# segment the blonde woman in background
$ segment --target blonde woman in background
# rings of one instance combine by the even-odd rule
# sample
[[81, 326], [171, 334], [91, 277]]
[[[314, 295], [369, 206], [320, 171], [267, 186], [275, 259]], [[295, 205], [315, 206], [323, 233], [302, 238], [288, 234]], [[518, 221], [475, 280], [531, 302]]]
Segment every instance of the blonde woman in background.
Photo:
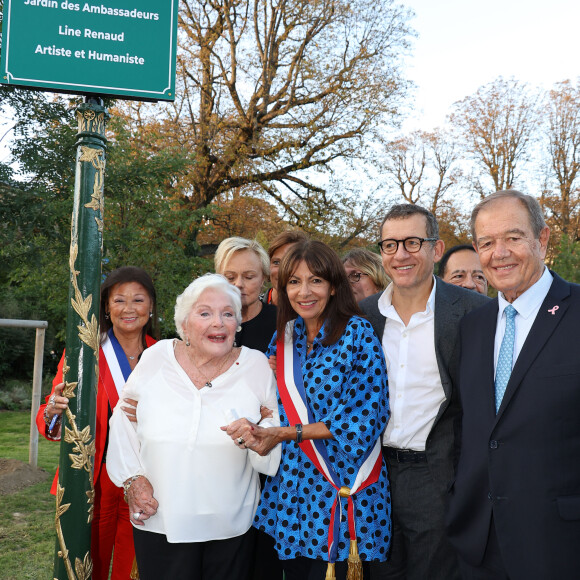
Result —
[[219, 245], [214, 258], [216, 273], [221, 274], [226, 278], [228, 282], [238, 288], [241, 294], [242, 308], [241, 313], [242, 317], [241, 330], [236, 333], [235, 340], [235, 346], [245, 346], [265, 352], [276, 328], [276, 308], [272, 305], [263, 303], [260, 298], [263, 287], [270, 274], [269, 266], [270, 262], [268, 255], [264, 249], [257, 241], [238, 237], [231, 237], [222, 241]]

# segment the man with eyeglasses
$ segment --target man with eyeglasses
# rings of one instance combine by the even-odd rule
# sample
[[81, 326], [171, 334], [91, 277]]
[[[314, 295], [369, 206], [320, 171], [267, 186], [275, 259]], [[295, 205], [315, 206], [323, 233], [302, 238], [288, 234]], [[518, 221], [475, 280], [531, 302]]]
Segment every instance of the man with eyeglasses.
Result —
[[444, 522], [447, 489], [453, 477], [460, 412], [459, 402], [454, 386], [458, 354], [457, 350], [459, 322], [465, 313], [486, 303], [488, 299], [476, 293], [444, 282], [433, 275], [434, 264], [440, 260], [444, 251], [444, 242], [439, 239], [438, 224], [432, 213], [418, 205], [400, 204], [392, 207], [381, 224], [379, 245], [384, 269], [392, 281], [386, 290], [363, 300], [360, 305], [382, 342], [388, 368], [391, 416], [383, 437], [383, 451], [391, 481], [393, 527], [391, 551], [387, 563], [371, 563], [371, 580], [403, 578], [410, 580], [450, 580], [459, 578], [457, 557], [447, 539]]

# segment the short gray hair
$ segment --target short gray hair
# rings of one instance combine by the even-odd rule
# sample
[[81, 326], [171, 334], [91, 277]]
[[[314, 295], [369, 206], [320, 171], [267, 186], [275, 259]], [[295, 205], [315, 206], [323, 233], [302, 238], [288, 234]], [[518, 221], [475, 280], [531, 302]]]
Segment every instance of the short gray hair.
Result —
[[383, 227], [386, 222], [390, 220], [404, 219], [416, 215], [422, 215], [426, 221], [426, 234], [428, 238], [434, 238], [439, 239], [439, 229], [437, 221], [433, 213], [421, 206], [414, 204], [396, 204], [390, 208], [382, 222], [379, 229], [379, 240], [381, 239]]
[[251, 250], [257, 255], [261, 263], [262, 271], [265, 278], [268, 278], [270, 273], [270, 260], [268, 255], [259, 242], [240, 237], [231, 237], [223, 240], [219, 245], [215, 254], [214, 259], [215, 270], [220, 273], [224, 271], [229, 261], [235, 252], [246, 250]]
[[219, 291], [228, 296], [231, 300], [238, 325], [240, 324], [242, 319], [241, 310], [241, 295], [239, 289], [228, 282], [225, 277], [219, 274], [208, 273], [198, 278], [192, 282], [176, 300], [174, 319], [177, 333], [184, 340], [183, 326], [192, 309], [198, 301], [202, 293], [207, 289], [213, 289]]
[[498, 191], [486, 197], [477, 204], [472, 211], [470, 221], [470, 228], [473, 241], [477, 242], [475, 231], [475, 225], [476, 219], [480, 211], [488, 205], [498, 200], [507, 199], [514, 199], [519, 201], [524, 207], [527, 210], [533, 234], [536, 239], [538, 239], [542, 230], [547, 226], [539, 203], [536, 198], [513, 189]]

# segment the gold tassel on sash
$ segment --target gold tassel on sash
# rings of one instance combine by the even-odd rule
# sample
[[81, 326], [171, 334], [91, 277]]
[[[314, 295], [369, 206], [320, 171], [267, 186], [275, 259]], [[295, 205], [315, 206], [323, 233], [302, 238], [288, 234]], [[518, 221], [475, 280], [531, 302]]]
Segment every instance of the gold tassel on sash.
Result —
[[363, 580], [363, 574], [362, 563], [358, 553], [358, 548], [356, 539], [350, 541], [350, 548], [349, 552], [348, 563], [347, 580]]
[[132, 566], [130, 577], [131, 580], [140, 580], [136, 558], [135, 556]]
[[327, 566], [326, 577], [325, 575], [325, 580], [336, 580], [335, 565], [335, 564], [329, 562]]

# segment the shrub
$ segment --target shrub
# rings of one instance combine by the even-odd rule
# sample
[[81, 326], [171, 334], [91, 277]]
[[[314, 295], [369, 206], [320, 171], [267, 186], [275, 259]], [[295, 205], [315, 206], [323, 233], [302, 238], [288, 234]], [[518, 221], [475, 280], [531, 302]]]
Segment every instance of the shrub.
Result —
[[12, 380], [7, 380], [0, 393], [0, 409], [13, 410], [13, 411], [24, 410], [30, 410], [31, 406], [31, 384], [22, 381]]

